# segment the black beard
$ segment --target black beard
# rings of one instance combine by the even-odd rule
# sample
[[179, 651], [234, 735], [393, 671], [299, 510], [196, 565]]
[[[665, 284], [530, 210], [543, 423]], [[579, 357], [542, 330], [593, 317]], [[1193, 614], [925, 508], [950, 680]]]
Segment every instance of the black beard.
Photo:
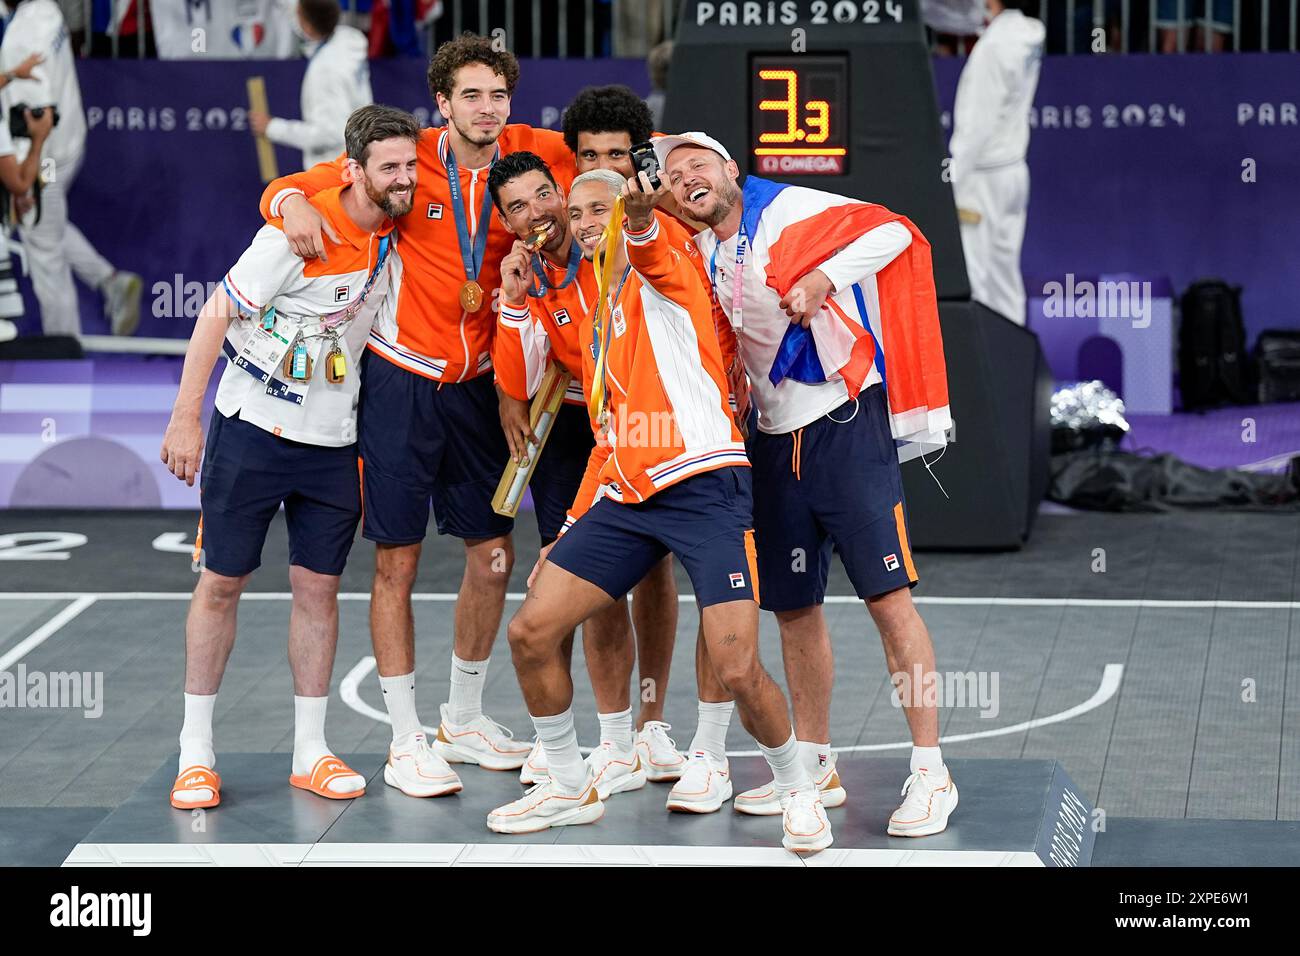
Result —
[[495, 132], [488, 134], [478, 133], [472, 125], [467, 129], [457, 123], [456, 128], [461, 137], [474, 146], [481, 147], [492, 145], [497, 142], [499, 136], [500, 128]]

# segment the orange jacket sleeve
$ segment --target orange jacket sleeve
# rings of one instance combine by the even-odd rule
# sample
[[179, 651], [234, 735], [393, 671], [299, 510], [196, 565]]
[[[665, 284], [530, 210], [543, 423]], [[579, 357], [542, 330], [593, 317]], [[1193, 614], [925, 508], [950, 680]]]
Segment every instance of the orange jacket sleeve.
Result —
[[649, 228], [637, 234], [629, 226], [625, 232], [629, 262], [642, 279], [662, 295], [677, 302], [694, 291], [707, 292], [707, 283], [700, 289], [701, 275], [689, 258], [687, 250], [679, 250], [674, 247], [667, 230], [662, 227], [658, 218], [653, 216]]
[[274, 179], [262, 193], [259, 209], [264, 219], [268, 222], [280, 216], [279, 203], [290, 193], [301, 192], [309, 198], [317, 193], [327, 189], [346, 184], [343, 174], [345, 166], [346, 154], [341, 154], [336, 160], [315, 165], [309, 170]]
[[550, 350], [549, 337], [544, 326], [531, 310], [531, 305], [514, 305], [502, 302], [492, 348], [492, 357], [497, 382], [506, 394], [522, 402], [531, 399], [539, 387], [549, 358]]

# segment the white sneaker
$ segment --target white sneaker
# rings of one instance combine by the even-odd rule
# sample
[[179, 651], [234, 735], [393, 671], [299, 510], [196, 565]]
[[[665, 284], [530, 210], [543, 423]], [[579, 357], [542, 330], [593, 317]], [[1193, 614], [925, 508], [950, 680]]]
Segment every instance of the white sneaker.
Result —
[[486, 819], [489, 830], [500, 833], [532, 833], [552, 827], [593, 823], [604, 815], [604, 806], [590, 773], [578, 794], [566, 792], [554, 781], [549, 779], [532, 787], [519, 799], [491, 811]]
[[18, 334], [18, 326], [13, 322], [6, 319], [0, 319], [0, 343], [7, 342], [17, 338]]
[[530, 786], [548, 779], [549, 771], [546, 752], [539, 737], [534, 743], [526, 761], [520, 770], [520, 782], [526, 786]]
[[923, 770], [912, 773], [907, 779], [901, 792], [904, 797], [903, 802], [890, 818], [887, 833], [894, 836], [917, 837], [936, 834], [946, 829], [949, 816], [958, 804], [958, 793], [949, 771], [945, 767], [941, 778]]
[[141, 276], [136, 273], [118, 270], [102, 287], [105, 300], [105, 312], [110, 321], [112, 334], [119, 336], [132, 336], [139, 325], [143, 282]]
[[783, 846], [788, 850], [798, 853], [810, 853], [825, 849], [833, 843], [830, 823], [816, 787], [786, 792], [780, 799], [783, 818]]
[[455, 772], [428, 744], [424, 734], [415, 734], [415, 745], [411, 751], [396, 752], [390, 749], [384, 772], [384, 781], [411, 797], [433, 797], [454, 793], [462, 790], [462, 782]]
[[447, 720], [448, 704], [442, 704], [440, 710], [442, 718], [433, 747], [448, 763], [469, 763], [493, 770], [513, 770], [521, 768], [527, 760], [531, 749], [531, 744], [515, 740], [509, 730], [483, 714], [464, 726], [453, 725]]
[[[746, 791], [736, 797], [733, 804], [735, 811], [752, 815], [777, 815], [782, 813], [781, 797], [774, 780], [763, 786]], [[822, 806], [827, 809], [840, 807], [846, 802], [847, 796], [836, 769], [833, 755], [825, 767], [818, 767], [812, 774], [820, 795]]]
[[605, 800], [614, 794], [639, 789], [645, 786], [648, 778], [635, 749], [629, 757], [617, 753], [610, 742], [603, 742], [586, 758], [586, 763], [590, 770], [601, 800]]
[[674, 784], [666, 803], [667, 809], [675, 812], [709, 813], [716, 812], [732, 796], [733, 790], [729, 775], [729, 765], [726, 761], [718, 762], [703, 752], [695, 752], [687, 761], [680, 779]]
[[667, 735], [670, 725], [661, 721], [647, 721], [642, 730], [637, 733], [635, 747], [646, 773], [648, 780], [654, 782], [666, 782], [679, 780], [686, 765], [686, 757], [677, 751], [675, 742]]

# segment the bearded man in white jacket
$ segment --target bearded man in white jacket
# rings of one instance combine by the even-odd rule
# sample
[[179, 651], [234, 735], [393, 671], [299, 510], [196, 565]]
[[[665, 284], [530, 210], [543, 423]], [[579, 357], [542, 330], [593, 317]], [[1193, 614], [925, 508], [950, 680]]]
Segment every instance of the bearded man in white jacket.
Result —
[[1029, 136], [1029, 114], [1039, 78], [1045, 33], [1043, 23], [1021, 12], [1034, 0], [986, 0], [991, 20], [970, 54], [959, 80], [954, 108], [954, 129], [949, 148], [951, 156], [950, 172], [961, 223], [961, 236], [973, 298], [1022, 326], [1026, 321], [1026, 297], [1020, 266], [1029, 192], [1029, 172], [1025, 160]]
[[258, 112], [249, 113], [250, 127], [255, 135], [265, 134], [272, 142], [303, 150], [303, 168], [335, 159], [344, 149], [344, 127], [353, 111], [373, 102], [368, 61], [368, 39], [358, 29], [339, 24], [340, 10], [338, 0], [300, 0], [297, 5], [298, 28], [308, 45], [310, 58], [301, 89], [302, 120], [274, 117]]

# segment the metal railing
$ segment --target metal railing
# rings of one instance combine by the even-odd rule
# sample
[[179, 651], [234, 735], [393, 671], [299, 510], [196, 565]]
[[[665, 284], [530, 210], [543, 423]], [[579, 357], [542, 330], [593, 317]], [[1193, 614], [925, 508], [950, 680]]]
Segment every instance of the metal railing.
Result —
[[[1040, 15], [1048, 29], [1048, 53], [1099, 53], [1095, 48], [1099, 29], [1104, 52], [1193, 52], [1201, 50], [1296, 51], [1300, 14], [1300, 0], [1232, 0], [1231, 22], [1215, 20], [1216, 0], [1040, 0]], [[644, 56], [657, 41], [673, 37], [682, 0], [444, 0], [443, 15], [426, 29], [426, 50], [467, 30], [483, 34], [503, 29], [507, 46], [520, 56], [543, 57]], [[355, 4], [345, 1], [344, 21], [363, 29], [368, 27], [369, 15], [355, 12]], [[81, 55], [89, 55], [92, 0], [82, 0], [86, 30]], [[137, 0], [137, 22], [148, 25], [150, 0]], [[109, 35], [109, 54], [116, 59], [121, 55], [121, 38], [112, 30]], [[137, 39], [135, 55], [144, 59], [146, 51], [143, 28]], [[130, 0], [112, 0], [113, 21]], [[1166, 3], [1173, 16], [1167, 20], [1159, 16]], [[527, 21], [526, 36], [516, 35], [516, 28]], [[580, 32], [581, 44], [570, 42]]]
[[1219, 0], [1040, 0], [1040, 14], [1048, 30], [1050, 53], [1136, 52], [1165, 52], [1170, 53], [1228, 51], [1297, 51], [1297, 28], [1300, 23], [1300, 0], [1231, 0], [1230, 20], [1224, 18], [1223, 7]]

